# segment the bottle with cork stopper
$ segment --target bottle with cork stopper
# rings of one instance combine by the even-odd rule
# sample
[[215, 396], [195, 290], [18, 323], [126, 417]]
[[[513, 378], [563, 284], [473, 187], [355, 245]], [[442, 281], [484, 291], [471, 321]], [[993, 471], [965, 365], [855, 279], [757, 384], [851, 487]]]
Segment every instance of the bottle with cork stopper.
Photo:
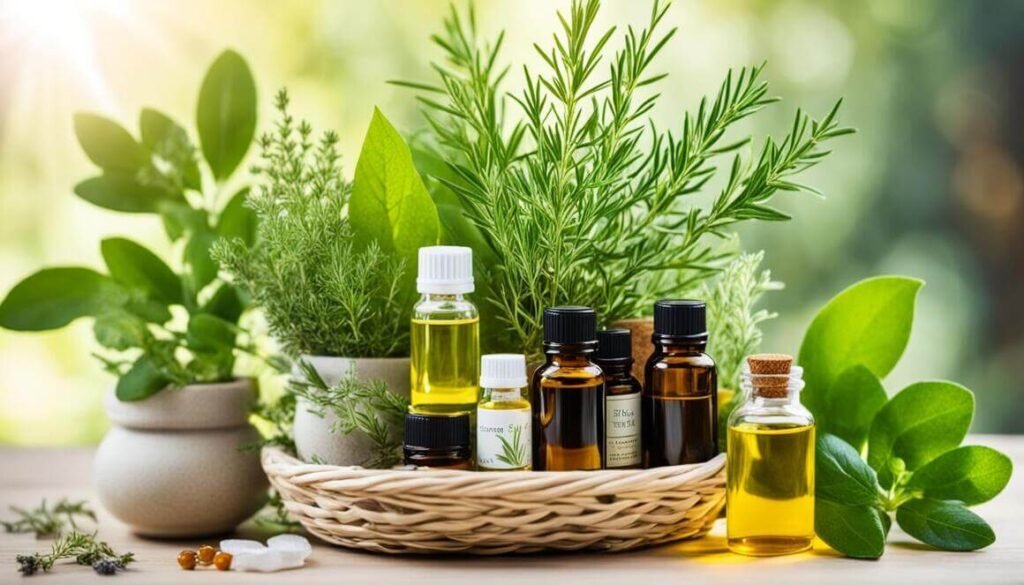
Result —
[[783, 354], [759, 354], [747, 357], [748, 370], [741, 377], [742, 402], [729, 417], [728, 428], [727, 497], [727, 535], [729, 548], [736, 553], [758, 556], [771, 556], [795, 553], [810, 549], [814, 536], [814, 461], [815, 427], [813, 416], [799, 401], [799, 392], [803, 386], [800, 369], [792, 367], [793, 357]]

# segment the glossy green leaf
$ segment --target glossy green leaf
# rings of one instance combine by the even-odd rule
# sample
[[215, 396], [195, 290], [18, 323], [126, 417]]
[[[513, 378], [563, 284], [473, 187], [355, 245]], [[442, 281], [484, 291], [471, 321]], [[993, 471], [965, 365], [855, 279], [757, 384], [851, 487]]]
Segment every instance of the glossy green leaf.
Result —
[[891, 371], [903, 353], [910, 336], [916, 296], [924, 282], [904, 277], [876, 277], [858, 282], [835, 297], [818, 313], [805, 334], [799, 353], [799, 364], [804, 367], [806, 387], [802, 394], [803, 403], [816, 413], [824, 401], [823, 396], [843, 372], [854, 365], [863, 365], [881, 380]]
[[201, 190], [201, 174], [186, 130], [165, 114], [149, 108], [144, 108], [140, 115], [140, 126], [142, 142], [149, 150], [166, 161], [177, 166], [182, 176], [184, 185], [190, 189]]
[[404, 260], [407, 273], [407, 289], [412, 290], [415, 279], [418, 248], [439, 243], [440, 227], [437, 210], [413, 163], [410, 150], [400, 135], [379, 110], [375, 109], [356, 168], [352, 194], [349, 205], [349, 217], [356, 239], [365, 245], [372, 241], [377, 242], [381, 249]]
[[101, 241], [101, 252], [108, 269], [113, 279], [127, 287], [141, 290], [154, 299], [169, 304], [182, 303], [182, 286], [179, 277], [156, 255], [141, 245], [125, 238], [109, 238]]
[[853, 447], [838, 437], [823, 433], [817, 436], [815, 462], [815, 495], [818, 500], [829, 500], [839, 504], [855, 506], [860, 505], [873, 505], [879, 503], [879, 488], [876, 473], [861, 457]]
[[81, 317], [97, 315], [109, 306], [111, 296], [117, 292], [118, 287], [110, 278], [87, 268], [69, 267], [60, 267], [40, 270], [21, 281], [11, 290], [0, 305], [0, 326], [10, 330], [25, 331], [42, 331], [60, 328]]
[[149, 162], [149, 152], [133, 138], [130, 133], [114, 121], [98, 115], [86, 113], [76, 113], [74, 117], [74, 130], [80, 144], [88, 157], [98, 166], [105, 170], [119, 171], [133, 173], [141, 168]]
[[214, 353], [229, 351], [234, 347], [236, 332], [232, 324], [216, 316], [206, 313], [198, 313], [191, 316], [188, 323], [186, 337], [190, 349], [201, 352]]
[[866, 442], [873, 419], [888, 399], [885, 389], [877, 376], [864, 366], [858, 364], [847, 369], [837, 378], [826, 392], [820, 395], [814, 415], [819, 432], [830, 433], [844, 440], [859, 452]]
[[229, 200], [220, 214], [216, 229], [221, 236], [228, 238], [241, 238], [250, 247], [256, 239], [257, 218], [254, 212], [244, 204], [250, 188], [244, 188], [238, 192]]
[[207, 211], [193, 208], [183, 202], [160, 202], [159, 209], [166, 233], [172, 241], [176, 241], [187, 234], [194, 233], [200, 230], [209, 229], [209, 221]]
[[115, 392], [117, 398], [122, 401], [136, 401], [148, 398], [168, 385], [171, 381], [161, 373], [153, 357], [144, 353], [118, 381]]
[[967, 388], [951, 382], [935, 381], [912, 384], [894, 396], [876, 415], [869, 435], [868, 452], [868, 462], [878, 472], [883, 486], [890, 485], [888, 465], [891, 458], [900, 458], [909, 471], [917, 470], [933, 459], [959, 445], [968, 431], [974, 413], [974, 396]]
[[202, 229], [192, 234], [185, 248], [185, 261], [188, 272], [190, 284], [193, 292], [197, 293], [216, 278], [218, 271], [217, 263], [210, 257], [211, 248], [218, 237], [216, 233], [207, 229]]
[[851, 506], [825, 499], [818, 499], [815, 503], [815, 531], [818, 537], [839, 553], [853, 558], [870, 559], [880, 558], [884, 552], [886, 536], [886, 528], [876, 508], [864, 505]]
[[235, 287], [227, 283], [222, 283], [216, 290], [213, 295], [206, 304], [202, 306], [202, 311], [216, 316], [230, 323], [236, 323], [244, 309], [244, 303]]
[[915, 472], [907, 485], [908, 490], [920, 491], [926, 497], [941, 500], [956, 500], [968, 505], [976, 505], [988, 501], [1000, 493], [1006, 486], [1012, 474], [1013, 465], [1010, 458], [996, 450], [985, 446], [962, 446], [940, 455]]
[[244, 59], [235, 51], [230, 50], [222, 52], [211, 66], [205, 77], [200, 91], [197, 109], [197, 125], [203, 154], [217, 180], [223, 180], [230, 176], [245, 157], [255, 133], [257, 117], [257, 98], [255, 82], [251, 72]]
[[96, 317], [93, 326], [94, 335], [98, 343], [104, 347], [120, 351], [142, 347], [149, 334], [145, 323], [146, 322], [126, 311], [119, 310], [103, 313]]
[[74, 187], [75, 194], [87, 201], [102, 208], [116, 211], [132, 213], [156, 213], [163, 202], [184, 201], [180, 193], [172, 193], [162, 188], [140, 184], [133, 175], [120, 172], [108, 172], [103, 175], [84, 180]]
[[980, 517], [958, 502], [945, 501], [930, 499], [919, 499], [907, 502], [898, 508], [896, 514], [897, 523], [909, 535], [927, 544], [944, 550], [959, 551], [970, 551], [983, 548], [995, 542], [995, 534], [989, 525]]

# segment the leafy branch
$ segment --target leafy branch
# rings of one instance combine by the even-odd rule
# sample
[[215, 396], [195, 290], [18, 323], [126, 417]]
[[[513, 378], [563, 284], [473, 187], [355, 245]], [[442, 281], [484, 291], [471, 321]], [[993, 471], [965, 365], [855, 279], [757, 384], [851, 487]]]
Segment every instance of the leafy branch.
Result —
[[95, 535], [75, 531], [57, 539], [52, 545], [49, 554], [16, 555], [18, 570], [24, 576], [31, 576], [40, 571], [49, 572], [59, 560], [74, 559], [77, 564], [93, 567], [97, 573], [109, 575], [124, 569], [134, 561], [134, 553], [117, 554], [106, 542], [98, 541]]
[[75, 531], [79, 530], [77, 519], [87, 519], [94, 523], [96, 522], [96, 515], [86, 501], [73, 501], [66, 498], [62, 498], [51, 507], [45, 499], [36, 508], [26, 509], [11, 505], [10, 510], [18, 517], [14, 521], [0, 521], [6, 533], [33, 533], [38, 538], [61, 535], [69, 528]]

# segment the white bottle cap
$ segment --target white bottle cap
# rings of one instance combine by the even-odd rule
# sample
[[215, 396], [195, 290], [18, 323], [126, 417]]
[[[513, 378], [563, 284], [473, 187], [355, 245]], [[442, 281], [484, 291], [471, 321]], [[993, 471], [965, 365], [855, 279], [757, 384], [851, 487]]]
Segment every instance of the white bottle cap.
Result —
[[418, 252], [418, 268], [417, 289], [418, 293], [441, 294], [461, 294], [474, 292], [474, 281], [472, 265], [472, 248], [453, 246], [431, 246], [420, 248]]
[[526, 365], [524, 354], [491, 354], [482, 356], [480, 388], [522, 388], [527, 386]]

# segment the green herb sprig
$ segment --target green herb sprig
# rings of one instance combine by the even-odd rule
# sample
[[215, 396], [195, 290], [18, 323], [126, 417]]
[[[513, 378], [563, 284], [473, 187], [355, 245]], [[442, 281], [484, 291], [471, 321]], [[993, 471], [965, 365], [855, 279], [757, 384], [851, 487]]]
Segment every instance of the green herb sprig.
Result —
[[[397, 82], [418, 90], [432, 134], [449, 169], [434, 177], [456, 194], [463, 213], [479, 234], [466, 240], [476, 246], [478, 257], [493, 257], [485, 293], [499, 323], [490, 329], [509, 333], [505, 345], [532, 355], [540, 348], [542, 308], [565, 303], [593, 305], [605, 321], [645, 314], [654, 299], [693, 287], [715, 272], [722, 258], [706, 238], [723, 235], [736, 223], [749, 220], [782, 221], [790, 217], [767, 204], [777, 192], [816, 191], [795, 181], [797, 175], [829, 155], [823, 144], [853, 131], [837, 123], [838, 103], [820, 120], [798, 111], [788, 134], [779, 141], [768, 137], [752, 158], [738, 153], [752, 138], [727, 139], [729, 128], [777, 100], [768, 95], [760, 66], [728, 73], [714, 99], [701, 101], [695, 112], [683, 114], [678, 133], [658, 129], [647, 117], [661, 95], [647, 93], [666, 76], [652, 68], [676, 30], [660, 31], [669, 4], [654, 2], [646, 27], [626, 29], [621, 49], [610, 50], [615, 30], [594, 31], [599, 0], [575, 0], [550, 48], [534, 45], [545, 66], [539, 70], [522, 67], [524, 90], [509, 94], [502, 88], [511, 69], [499, 63], [504, 34], [491, 43], [479, 41], [472, 5], [466, 16], [453, 8], [442, 33], [432, 38], [444, 53], [444, 61], [433, 64], [437, 83]], [[725, 183], [709, 207], [692, 204], [692, 196], [706, 189], [724, 155], [730, 155]]]
[[99, 574], [110, 575], [124, 569], [134, 561], [134, 553], [117, 554], [106, 542], [98, 541], [95, 535], [75, 531], [60, 537], [52, 544], [50, 552], [45, 554], [17, 555], [16, 560], [19, 572], [24, 576], [30, 576], [40, 572], [49, 572], [59, 560], [72, 559], [79, 565], [91, 566]]
[[833, 298], [816, 316], [805, 335], [799, 357], [807, 384], [801, 399], [814, 415], [819, 432], [816, 448], [815, 528], [817, 535], [838, 552], [851, 557], [873, 559], [882, 556], [893, 518], [907, 534], [935, 548], [957, 551], [977, 550], [993, 543], [996, 537], [990, 526], [967, 507], [991, 500], [1005, 488], [1012, 474], [1012, 461], [1005, 455], [986, 446], [961, 446], [973, 418], [975, 397], [970, 390], [952, 382], [932, 381], [913, 383], [889, 398], [881, 381], [901, 358], [909, 339], [916, 299], [923, 282], [904, 277], [881, 277], [861, 281]]
[[50, 506], [44, 498], [38, 507], [27, 509], [13, 506], [9, 509], [18, 517], [14, 521], [0, 521], [6, 533], [33, 533], [38, 538], [59, 536], [69, 529], [79, 531], [79, 520], [88, 520], [94, 524], [97, 516], [85, 500], [75, 501], [66, 498], [62, 498], [54, 504]]
[[290, 381], [289, 388], [295, 395], [308, 401], [316, 412], [322, 416], [329, 411], [336, 415], [339, 422], [333, 431], [346, 435], [355, 432], [363, 434], [373, 443], [374, 454], [360, 465], [373, 468], [388, 468], [402, 461], [402, 425], [409, 406], [407, 399], [388, 390], [387, 385], [380, 380], [360, 381], [353, 375], [348, 375], [335, 385], [328, 385], [310, 363], [301, 360], [300, 367], [302, 375]]

